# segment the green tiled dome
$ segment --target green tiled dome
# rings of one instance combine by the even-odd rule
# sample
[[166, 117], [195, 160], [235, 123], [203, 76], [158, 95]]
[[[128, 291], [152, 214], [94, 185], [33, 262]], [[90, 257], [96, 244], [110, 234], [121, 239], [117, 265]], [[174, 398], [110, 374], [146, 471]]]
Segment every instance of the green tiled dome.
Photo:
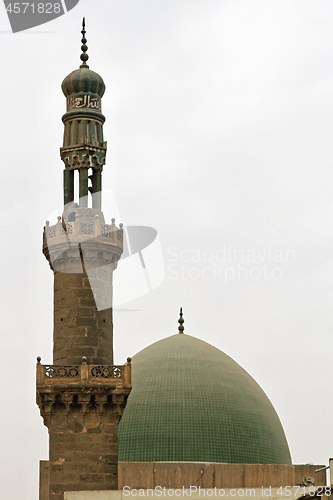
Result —
[[216, 348], [207, 343], [186, 334], [177, 334], [155, 343], [144, 349], [132, 358], [132, 379], [133, 387], [119, 427], [119, 461], [139, 462], [169, 461], [212, 462], [267, 464], [291, 464], [291, 458], [285, 435], [279, 419], [270, 401], [255, 380], [231, 358]]

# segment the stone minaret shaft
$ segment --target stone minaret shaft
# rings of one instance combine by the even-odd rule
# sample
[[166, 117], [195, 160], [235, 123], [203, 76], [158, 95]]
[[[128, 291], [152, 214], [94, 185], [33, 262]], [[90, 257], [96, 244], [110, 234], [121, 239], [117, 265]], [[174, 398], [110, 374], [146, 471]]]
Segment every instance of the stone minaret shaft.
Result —
[[[67, 100], [67, 112], [62, 118], [64, 125], [64, 137], [61, 158], [65, 165], [64, 174], [64, 212], [58, 228], [60, 235], [56, 241], [52, 239], [54, 229], [46, 227], [46, 247], [44, 251], [54, 272], [54, 365], [81, 363], [83, 355], [91, 364], [112, 364], [113, 360], [111, 299], [112, 295], [112, 273], [122, 252], [122, 230], [115, 227], [114, 220], [110, 226], [105, 224], [101, 206], [102, 171], [105, 163], [106, 147], [103, 137], [103, 126], [105, 119], [101, 111], [101, 98], [104, 94], [105, 86], [101, 77], [90, 70], [86, 63], [88, 56], [84, 28], [83, 29], [82, 63], [79, 70], [73, 72], [63, 81], [62, 88]], [[79, 193], [74, 192], [74, 175], [79, 176]], [[52, 255], [49, 248], [56, 246], [56, 253]], [[74, 202], [76, 195], [78, 203]]]
[[[87, 62], [85, 28], [83, 22], [81, 66], [65, 78], [61, 87], [67, 99], [67, 113], [62, 117], [65, 129], [61, 158], [65, 165], [64, 176], [64, 210], [56, 225], [46, 224], [43, 235], [43, 252], [54, 274], [54, 312], [53, 365], [41, 365], [39, 357], [37, 365], [37, 402], [49, 432], [49, 473], [44, 462], [42, 477], [48, 478], [49, 488], [42, 479], [41, 492], [48, 490], [48, 496], [41, 496], [39, 500], [63, 500], [65, 491], [117, 489], [118, 451], [118, 425], [131, 387], [129, 359], [125, 366], [113, 366], [112, 295], [112, 274], [122, 253], [123, 237], [122, 225], [116, 227], [114, 219], [106, 225], [101, 207], [102, 174], [106, 153], [106, 143], [103, 138], [103, 126], [105, 119], [101, 111], [101, 99], [105, 90], [104, 82], [100, 76], [89, 69]], [[79, 193], [75, 192], [75, 174], [79, 177]]]

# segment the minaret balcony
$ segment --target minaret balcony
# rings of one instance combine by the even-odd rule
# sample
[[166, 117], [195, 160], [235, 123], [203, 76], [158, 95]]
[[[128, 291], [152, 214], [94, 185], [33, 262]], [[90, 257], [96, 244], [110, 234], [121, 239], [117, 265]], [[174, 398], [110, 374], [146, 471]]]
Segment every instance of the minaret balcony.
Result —
[[37, 392], [47, 388], [57, 388], [57, 389], [81, 387], [95, 389], [108, 387], [115, 390], [119, 389], [123, 394], [124, 389], [131, 391], [131, 365], [129, 362], [124, 365], [88, 365], [85, 361], [80, 365], [61, 366], [57, 365], [42, 365], [38, 357], [37, 368]]
[[55, 261], [59, 261], [65, 259], [77, 258], [78, 253], [84, 252], [86, 257], [93, 258], [98, 256], [98, 260], [101, 261], [99, 265], [111, 263], [117, 263], [123, 251], [123, 225], [119, 223], [119, 229], [115, 224], [113, 218], [111, 224], [106, 224], [103, 217], [96, 214], [94, 217], [81, 217], [77, 216], [73, 222], [66, 222], [59, 215], [57, 224], [51, 226], [47, 220], [43, 233], [43, 252], [52, 266]]
[[37, 357], [37, 366], [36, 401], [45, 424], [49, 427], [59, 410], [68, 415], [73, 414], [77, 416], [96, 412], [101, 417], [110, 413], [120, 419], [125, 407], [127, 399], [131, 391], [131, 370], [130, 357], [125, 365], [88, 365], [84, 356], [82, 364], [65, 366], [57, 365], [41, 365], [41, 357]]

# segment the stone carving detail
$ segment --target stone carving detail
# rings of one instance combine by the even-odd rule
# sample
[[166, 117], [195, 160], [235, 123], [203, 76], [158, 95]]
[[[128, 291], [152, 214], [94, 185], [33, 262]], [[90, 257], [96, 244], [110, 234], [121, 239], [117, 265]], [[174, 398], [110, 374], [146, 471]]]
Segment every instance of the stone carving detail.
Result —
[[96, 95], [92, 95], [81, 93], [79, 93], [72, 96], [67, 97], [67, 111], [74, 109], [78, 109], [82, 108], [89, 109], [89, 108], [94, 109], [101, 111], [101, 98]]
[[[109, 238], [116, 239], [121, 242], [122, 240], [122, 229], [118, 229], [115, 225], [104, 224], [100, 224], [97, 228], [97, 233], [100, 227], [100, 234], [104, 236]], [[82, 222], [79, 227], [78, 234], [95, 235], [95, 228], [96, 224], [88, 222]], [[67, 222], [67, 225], [60, 225], [60, 235], [74, 235], [75, 222]], [[58, 224], [52, 226], [46, 225], [45, 232], [47, 239], [51, 239], [57, 237], [57, 228]]]
[[[74, 154], [73, 155], [71, 151], [67, 151], [68, 148], [61, 148], [61, 156], [66, 166], [66, 168], [71, 169], [89, 168], [92, 167], [102, 169], [105, 164], [106, 143], [102, 143], [102, 145], [95, 146], [91, 145], [91, 147], [95, 149], [95, 154], [91, 155], [85, 154], [80, 155]], [[86, 148], [87, 146], [82, 145], [82, 148]], [[68, 156], [64, 155], [68, 154]]]
[[52, 226], [54, 227], [49, 227], [48, 230], [48, 238], [52, 238], [56, 236], [56, 226]]
[[122, 371], [121, 367], [111, 366], [95, 366], [91, 368], [91, 376], [95, 378], [121, 378], [122, 376]]
[[66, 228], [66, 233], [69, 234], [74, 234], [74, 223], [67, 223]]
[[81, 226], [81, 233], [89, 235], [90, 234], [94, 234], [94, 230], [93, 225], [92, 223], [82, 223]]
[[60, 366], [58, 367], [54, 365], [48, 365], [50, 366], [45, 366], [45, 377], [52, 378], [75, 378], [79, 377], [79, 367], [77, 366]]
[[62, 226], [61, 230], [61, 234], [74, 234], [74, 224], [72, 223], [66, 223], [68, 224], [64, 227]]
[[109, 237], [111, 237], [111, 226], [106, 224], [104, 224], [101, 229], [102, 231], [102, 235]]

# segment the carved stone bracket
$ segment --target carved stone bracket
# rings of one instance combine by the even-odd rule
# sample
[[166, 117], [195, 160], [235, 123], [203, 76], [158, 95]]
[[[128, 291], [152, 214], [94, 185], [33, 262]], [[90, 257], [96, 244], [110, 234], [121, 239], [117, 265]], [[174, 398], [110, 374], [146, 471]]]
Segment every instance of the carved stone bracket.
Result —
[[92, 167], [102, 172], [105, 161], [106, 149], [101, 147], [89, 147], [89, 151], [87, 153], [87, 147], [82, 146], [82, 152], [76, 148], [75, 150], [72, 148], [61, 148], [61, 157], [65, 165], [66, 169], [75, 170], [83, 168], [88, 168]]
[[92, 413], [98, 415], [103, 421], [103, 415], [114, 415], [120, 420], [131, 390], [131, 365], [115, 366], [91, 365], [86, 364], [71, 366], [43, 365], [37, 362], [37, 394], [36, 399], [46, 426], [50, 426], [55, 415], [68, 415], [72, 414], [77, 417]]

